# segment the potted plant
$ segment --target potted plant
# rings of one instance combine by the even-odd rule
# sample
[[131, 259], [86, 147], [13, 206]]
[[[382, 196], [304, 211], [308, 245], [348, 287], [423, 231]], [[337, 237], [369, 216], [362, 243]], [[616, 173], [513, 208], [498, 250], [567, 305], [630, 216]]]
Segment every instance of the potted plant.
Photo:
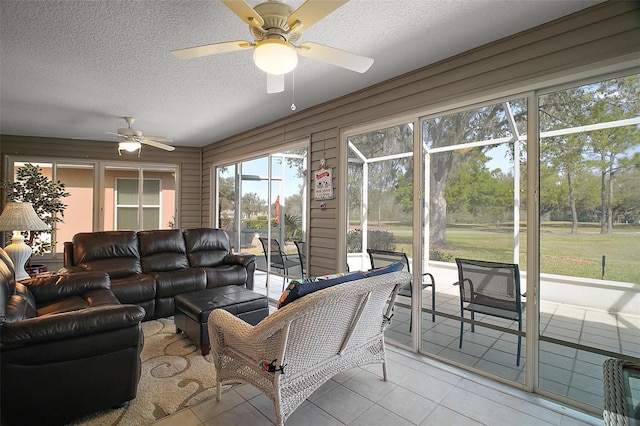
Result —
[[[16, 169], [16, 181], [4, 181], [0, 185], [6, 192], [6, 201], [30, 202], [40, 219], [50, 226], [50, 231], [41, 232], [31, 231], [28, 237], [28, 243], [35, 255], [41, 255], [55, 250], [56, 241], [53, 239], [58, 222], [62, 222], [66, 206], [61, 199], [70, 195], [65, 189], [65, 185], [59, 181], [55, 182], [43, 175], [42, 170], [39, 166], [28, 163]], [[27, 264], [34, 273], [46, 271], [42, 266], [30, 265], [30, 260]], [[27, 267], [27, 272], [31, 273]]]

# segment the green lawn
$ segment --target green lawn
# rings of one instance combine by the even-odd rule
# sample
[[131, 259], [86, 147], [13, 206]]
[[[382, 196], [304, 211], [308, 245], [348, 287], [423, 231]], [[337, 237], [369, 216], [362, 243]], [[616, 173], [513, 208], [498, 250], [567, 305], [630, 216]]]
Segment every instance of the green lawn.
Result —
[[[640, 228], [636, 226], [617, 226], [612, 235], [599, 235], [599, 224], [580, 224], [578, 235], [570, 235], [570, 224], [561, 222], [545, 223], [541, 226], [541, 272], [598, 279], [602, 276], [602, 255], [606, 256], [605, 271], [605, 279], [640, 284]], [[512, 262], [513, 238], [504, 224], [499, 230], [489, 225], [455, 225], [447, 228], [447, 249], [441, 250], [439, 254], [443, 260], [452, 262], [455, 257]], [[396, 250], [406, 252], [411, 256], [411, 238], [410, 227], [389, 225], [385, 228], [395, 233]], [[520, 268], [526, 271], [526, 235], [523, 230], [520, 234]]]

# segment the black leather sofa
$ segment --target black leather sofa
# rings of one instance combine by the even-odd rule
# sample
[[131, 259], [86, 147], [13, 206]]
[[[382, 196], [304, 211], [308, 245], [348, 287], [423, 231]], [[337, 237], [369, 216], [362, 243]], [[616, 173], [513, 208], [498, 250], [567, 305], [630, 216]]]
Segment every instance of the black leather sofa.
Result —
[[230, 285], [237, 285], [253, 290], [256, 255], [245, 253], [232, 254], [228, 235], [224, 230], [216, 228], [195, 228], [180, 230], [121, 231], [104, 231], [75, 234], [71, 242], [64, 243], [64, 268], [59, 272], [100, 271], [108, 273], [111, 279], [111, 289], [121, 303], [137, 304], [146, 310], [145, 320], [174, 315], [174, 297], [180, 294]]
[[121, 304], [111, 291], [109, 277], [103, 272], [86, 272], [70, 275], [51, 275], [16, 282], [13, 264], [4, 250], [0, 249], [0, 330], [1, 424], [5, 426], [20, 425], [61, 425], [88, 414], [113, 407], [135, 398], [141, 371], [140, 353], [144, 344], [140, 323], [144, 316], [144, 310], [138, 306]]

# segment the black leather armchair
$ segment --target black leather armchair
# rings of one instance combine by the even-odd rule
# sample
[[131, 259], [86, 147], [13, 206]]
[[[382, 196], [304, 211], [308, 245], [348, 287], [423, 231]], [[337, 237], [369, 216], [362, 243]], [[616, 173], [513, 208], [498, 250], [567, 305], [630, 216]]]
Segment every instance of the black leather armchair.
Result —
[[14, 268], [5, 251], [0, 248], [0, 311], [1, 425], [59, 425], [100, 410], [120, 405], [136, 396], [137, 386], [141, 371], [140, 352], [144, 343], [140, 323], [144, 316], [144, 309], [135, 305], [122, 305], [112, 293], [108, 274], [97, 272], [86, 272], [68, 275], [53, 275], [16, 282]]

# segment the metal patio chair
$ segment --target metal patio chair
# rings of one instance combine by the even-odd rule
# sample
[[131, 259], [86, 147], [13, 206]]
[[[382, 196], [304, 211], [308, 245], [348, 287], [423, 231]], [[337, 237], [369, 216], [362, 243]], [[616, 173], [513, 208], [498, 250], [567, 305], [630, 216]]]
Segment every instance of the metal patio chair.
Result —
[[[522, 300], [519, 268], [517, 264], [484, 261], [456, 258], [459, 280], [457, 284], [460, 288], [460, 296], [461, 318], [464, 318], [464, 311], [470, 311], [471, 320], [475, 322], [475, 313], [485, 314], [518, 322], [518, 331], [522, 333], [522, 316], [525, 306]], [[516, 365], [520, 366], [521, 344], [522, 336], [518, 333], [517, 356]], [[460, 329], [459, 348], [462, 348], [464, 322], [460, 320]], [[474, 322], [471, 322], [471, 332], [475, 332]]]
[[276, 238], [271, 238], [271, 246], [270, 258], [269, 256], [269, 247], [267, 238], [259, 237], [259, 239], [262, 245], [265, 257], [265, 261], [269, 262], [270, 259], [270, 268], [282, 271], [283, 277], [283, 292], [285, 285], [286, 279], [289, 278], [289, 268], [293, 267], [300, 266], [300, 262], [288, 258], [288, 255], [283, 252], [279, 243]]
[[294, 243], [297, 249], [298, 255], [298, 256], [300, 263], [302, 278], [305, 278], [307, 274], [306, 273], [306, 252], [307, 248], [306, 243], [305, 241], [298, 240], [294, 240]]
[[[369, 255], [372, 268], [375, 269], [379, 268], [398, 262], [402, 263], [404, 267], [403, 269], [410, 273], [409, 261], [406, 253], [382, 250], [370, 249], [366, 249]], [[422, 276], [421, 291], [427, 287], [431, 287], [432, 293], [432, 321], [435, 322], [435, 280], [432, 274], [428, 273], [423, 273]], [[408, 284], [400, 288], [397, 294], [411, 298], [413, 285], [410, 281]], [[412, 318], [411, 316], [410, 331], [412, 326]]]

